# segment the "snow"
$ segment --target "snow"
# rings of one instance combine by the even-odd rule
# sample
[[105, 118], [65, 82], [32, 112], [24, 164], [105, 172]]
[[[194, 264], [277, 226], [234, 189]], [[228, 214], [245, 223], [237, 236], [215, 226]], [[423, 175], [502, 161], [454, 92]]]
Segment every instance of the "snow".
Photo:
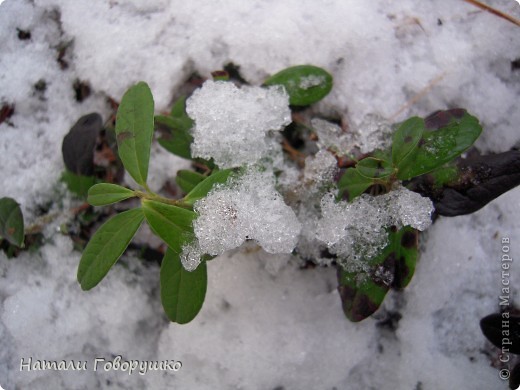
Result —
[[388, 234], [386, 229], [394, 226], [399, 229], [406, 225], [421, 231], [431, 226], [431, 215], [434, 209], [431, 200], [403, 187], [377, 197], [366, 194], [359, 196], [352, 202], [336, 202], [334, 194], [328, 193], [321, 199], [321, 218], [317, 221], [316, 234], [317, 239], [325, 243], [332, 254], [338, 255], [338, 262], [347, 269], [351, 271], [360, 270], [367, 271], [367, 261], [375, 256], [388, 242]]
[[301, 228], [301, 225], [292, 209], [285, 204], [280, 194], [276, 191], [274, 178], [270, 172], [261, 172], [256, 168], [251, 168], [238, 178], [230, 177], [230, 183], [213, 189], [206, 197], [196, 202], [193, 210], [199, 214], [193, 225], [201, 252], [215, 256], [240, 246], [248, 239], [255, 240], [267, 253], [291, 253], [296, 245]]
[[[476, 145], [484, 152], [501, 152], [519, 144], [519, 72], [510, 66], [520, 51], [517, 26], [462, 1], [401, 2], [345, 0], [310, 1], [182, 2], [177, 0], [125, 1], [6, 0], [0, 4], [0, 104], [14, 106], [14, 114], [0, 125], [0, 165], [3, 169], [0, 196], [14, 197], [21, 205], [27, 224], [37, 220], [50, 203], [57, 217], [45, 227], [45, 245], [35, 253], [25, 252], [13, 260], [0, 253], [0, 385], [4, 388], [58, 389], [111, 388], [248, 389], [301, 388], [350, 390], [376, 388], [415, 389], [507, 389], [490, 363], [499, 354], [480, 334], [478, 320], [497, 310], [501, 284], [500, 238], [510, 237], [513, 258], [519, 253], [520, 218], [519, 189], [509, 192], [471, 216], [440, 218], [421, 237], [422, 256], [410, 285], [402, 293], [390, 293], [377, 316], [355, 325], [342, 315], [333, 268], [301, 269], [291, 256], [267, 254], [252, 243], [208, 262], [208, 296], [200, 315], [189, 325], [170, 324], [165, 318], [158, 298], [158, 267], [148, 266], [128, 253], [95, 290], [82, 292], [75, 278], [80, 255], [57, 227], [69, 218], [68, 209], [80, 206], [57, 181], [62, 172], [61, 141], [79, 116], [98, 111], [106, 122], [111, 111], [106, 98], [119, 100], [128, 87], [141, 79], [150, 83], [158, 112], [167, 110], [179, 88], [194, 71], [205, 77], [232, 61], [252, 85], [260, 85], [266, 77], [292, 65], [311, 64], [325, 68], [334, 76], [333, 92], [315, 107], [316, 113], [341, 118], [344, 125], [329, 132], [341, 138], [351, 130], [366, 136], [364, 118], [374, 115], [386, 124], [401, 121], [412, 115], [425, 116], [438, 109], [464, 107], [479, 118], [485, 130]], [[150, 372], [144, 375], [92, 370], [95, 357], [111, 360], [119, 354], [128, 360], [181, 360], [184, 366], [177, 372]], [[154, 148], [150, 165], [153, 190], [159, 188], [187, 163]], [[89, 371], [19, 371], [21, 358], [88, 361]], [[319, 215], [306, 208], [297, 217], [312, 221], [301, 229], [309, 251], [320, 249], [312, 241]], [[487, 0], [489, 4], [519, 19], [520, 7], [512, 0]], [[75, 100], [74, 81], [87, 81], [93, 93], [81, 102]], [[378, 324], [395, 311], [402, 316], [394, 331]], [[511, 272], [512, 297], [517, 296], [520, 270], [514, 263]], [[30, 39], [20, 39], [18, 29], [32, 33]], [[321, 148], [330, 147], [322, 130]], [[284, 172], [294, 179], [298, 171]], [[272, 235], [258, 240], [271, 242]]]
[[245, 86], [240, 89], [230, 82], [208, 80], [187, 100], [186, 109], [188, 114], [195, 122], [192, 134], [194, 139], [191, 149], [193, 157], [199, 157], [209, 159], [213, 158], [216, 164], [222, 168], [236, 167], [247, 164], [253, 164], [266, 155], [270, 149], [269, 144], [265, 139], [271, 131], [280, 130], [291, 122], [291, 113], [289, 107], [289, 97], [284, 88], [280, 86], [266, 88]]

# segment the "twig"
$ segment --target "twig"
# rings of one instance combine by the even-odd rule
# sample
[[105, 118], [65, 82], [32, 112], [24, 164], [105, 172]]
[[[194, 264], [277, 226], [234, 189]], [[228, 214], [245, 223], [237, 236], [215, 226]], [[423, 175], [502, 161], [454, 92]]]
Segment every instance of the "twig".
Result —
[[299, 166], [304, 166], [305, 156], [305, 155], [294, 148], [292, 147], [286, 139], [283, 139], [282, 144], [282, 146], [283, 150], [287, 152], [292, 160], [298, 163]]
[[517, 19], [501, 11], [489, 6], [477, 0], [463, 0], [488, 12], [505, 19], [514, 24], [520, 27], [520, 20]]

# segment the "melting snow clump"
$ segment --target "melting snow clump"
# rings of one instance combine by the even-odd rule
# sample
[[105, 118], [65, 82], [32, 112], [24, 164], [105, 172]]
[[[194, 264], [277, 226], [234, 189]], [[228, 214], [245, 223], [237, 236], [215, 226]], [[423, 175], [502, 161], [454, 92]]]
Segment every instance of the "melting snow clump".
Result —
[[356, 143], [362, 153], [369, 153], [376, 149], [390, 149], [393, 130], [390, 122], [377, 114], [367, 114], [359, 125], [356, 139]]
[[353, 271], [366, 270], [368, 260], [376, 255], [387, 243], [387, 233], [385, 228], [393, 226], [400, 228], [404, 226], [410, 226], [421, 231], [426, 229], [431, 223], [431, 214], [434, 209], [431, 200], [404, 188], [400, 188], [387, 194], [375, 197], [365, 194], [355, 199], [352, 203], [342, 202], [336, 203], [332, 194], [326, 194], [321, 201], [322, 218], [317, 222], [316, 237], [327, 245], [330, 252], [338, 256], [338, 262], [348, 270]]
[[194, 222], [194, 231], [198, 241], [198, 248], [189, 247], [184, 249], [182, 257], [186, 260], [182, 264], [192, 264], [190, 252], [193, 251], [216, 256], [228, 250], [238, 247], [248, 239], [254, 239], [267, 253], [291, 253], [296, 245], [301, 228], [301, 225], [292, 209], [285, 204], [280, 194], [276, 191], [274, 179], [270, 172], [261, 172], [251, 169], [242, 176], [230, 179], [226, 185], [214, 188], [207, 197], [196, 202], [193, 209], [200, 215]]
[[230, 82], [209, 80], [188, 99], [186, 109], [187, 113], [196, 122], [192, 132], [194, 139], [192, 146], [192, 156], [208, 159], [213, 158], [216, 164], [222, 168], [236, 167], [246, 164], [253, 164], [268, 153], [270, 148], [266, 138], [274, 131], [278, 131], [291, 122], [291, 113], [289, 107], [289, 97], [284, 88], [280, 86], [273, 86], [268, 88], [244, 86], [240, 89]]
[[341, 127], [336, 124], [330, 122], [319, 118], [315, 118], [311, 120], [311, 125], [319, 138], [317, 143], [320, 148], [325, 148], [330, 149], [340, 155], [343, 155], [351, 149], [352, 143], [352, 137], [350, 133], [345, 133]]
[[331, 153], [324, 149], [312, 156], [307, 157], [305, 161], [304, 177], [305, 181], [313, 182], [319, 185], [323, 183], [332, 182], [338, 169], [336, 158]]
[[183, 246], [182, 251], [180, 256], [181, 262], [184, 268], [188, 271], [194, 271], [198, 266], [201, 263], [202, 255], [200, 247], [196, 241]]
[[303, 89], [308, 89], [314, 87], [319, 86], [325, 83], [326, 81], [325, 77], [323, 76], [310, 75], [308, 76], [300, 78], [300, 82], [299, 87]]

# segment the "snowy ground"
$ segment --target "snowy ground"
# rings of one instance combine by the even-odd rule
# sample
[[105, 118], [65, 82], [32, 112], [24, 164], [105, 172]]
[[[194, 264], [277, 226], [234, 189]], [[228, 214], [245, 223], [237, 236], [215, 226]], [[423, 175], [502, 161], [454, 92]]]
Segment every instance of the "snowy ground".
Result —
[[[56, 231], [65, 214], [45, 229], [46, 244], [37, 252], [9, 260], [0, 252], [0, 385], [6, 389], [174, 388], [179, 389], [395, 389], [412, 390], [507, 389], [489, 361], [499, 355], [480, 333], [479, 318], [498, 310], [501, 281], [501, 237], [510, 237], [512, 258], [520, 254], [520, 189], [513, 190], [473, 215], [437, 221], [422, 238], [422, 258], [407, 291], [389, 296], [379, 317], [355, 325], [344, 319], [332, 269], [301, 270], [287, 258], [268, 255], [252, 246], [208, 263], [209, 284], [206, 302], [196, 321], [184, 326], [170, 324], [163, 315], [158, 296], [158, 268], [145, 266], [128, 255], [94, 291], [82, 292], [75, 278], [80, 253], [73, 251], [71, 239]], [[2, 182], [0, 196], [11, 196], [21, 203], [27, 225], [34, 221], [39, 208], [53, 200], [57, 211], [78, 205], [59, 188], [58, 179], [62, 171], [61, 140], [80, 115], [95, 111], [108, 115], [107, 96], [119, 100], [127, 87], [142, 79], [152, 87], [158, 111], [168, 108], [175, 90], [194, 70], [205, 76], [229, 62], [240, 65], [243, 76], [253, 84], [290, 65], [308, 63], [327, 68], [335, 78], [334, 91], [318, 106], [322, 112], [341, 114], [355, 126], [370, 112], [396, 121], [450, 107], [464, 107], [481, 119], [485, 132], [476, 145], [484, 152], [501, 152], [519, 144], [520, 69], [511, 66], [520, 57], [520, 30], [515, 25], [462, 1], [392, 2], [383, 0], [263, 1], [129, 1], [5, 0], [0, 6], [0, 104], [14, 106], [14, 115], [0, 126], [0, 162]], [[119, 354], [125, 360], [181, 360], [181, 370], [149, 372], [144, 375], [94, 369], [95, 358], [111, 360]], [[156, 188], [187, 164], [156, 147], [151, 167], [152, 187]], [[20, 362], [32, 360], [87, 361], [87, 371], [20, 371]], [[520, 18], [520, 6], [513, 0], [487, 0], [489, 4]], [[77, 80], [89, 83], [93, 94], [81, 103], [75, 100], [73, 84]], [[376, 324], [392, 310], [403, 315], [395, 331]], [[420, 101], [400, 112], [400, 107], [430, 84], [430, 88]], [[513, 263], [511, 285], [518, 286], [520, 267]], [[66, 45], [63, 57], [57, 62], [58, 51]]]

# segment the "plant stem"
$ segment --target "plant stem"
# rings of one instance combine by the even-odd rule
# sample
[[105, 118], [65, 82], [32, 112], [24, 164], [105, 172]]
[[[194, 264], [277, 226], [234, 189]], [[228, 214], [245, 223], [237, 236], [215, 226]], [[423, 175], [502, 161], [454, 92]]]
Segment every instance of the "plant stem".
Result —
[[166, 204], [184, 208], [192, 210], [192, 206], [186, 203], [181, 199], [169, 199], [154, 193], [148, 189], [146, 192], [136, 190], [134, 193], [138, 198], [151, 200], [159, 202]]

